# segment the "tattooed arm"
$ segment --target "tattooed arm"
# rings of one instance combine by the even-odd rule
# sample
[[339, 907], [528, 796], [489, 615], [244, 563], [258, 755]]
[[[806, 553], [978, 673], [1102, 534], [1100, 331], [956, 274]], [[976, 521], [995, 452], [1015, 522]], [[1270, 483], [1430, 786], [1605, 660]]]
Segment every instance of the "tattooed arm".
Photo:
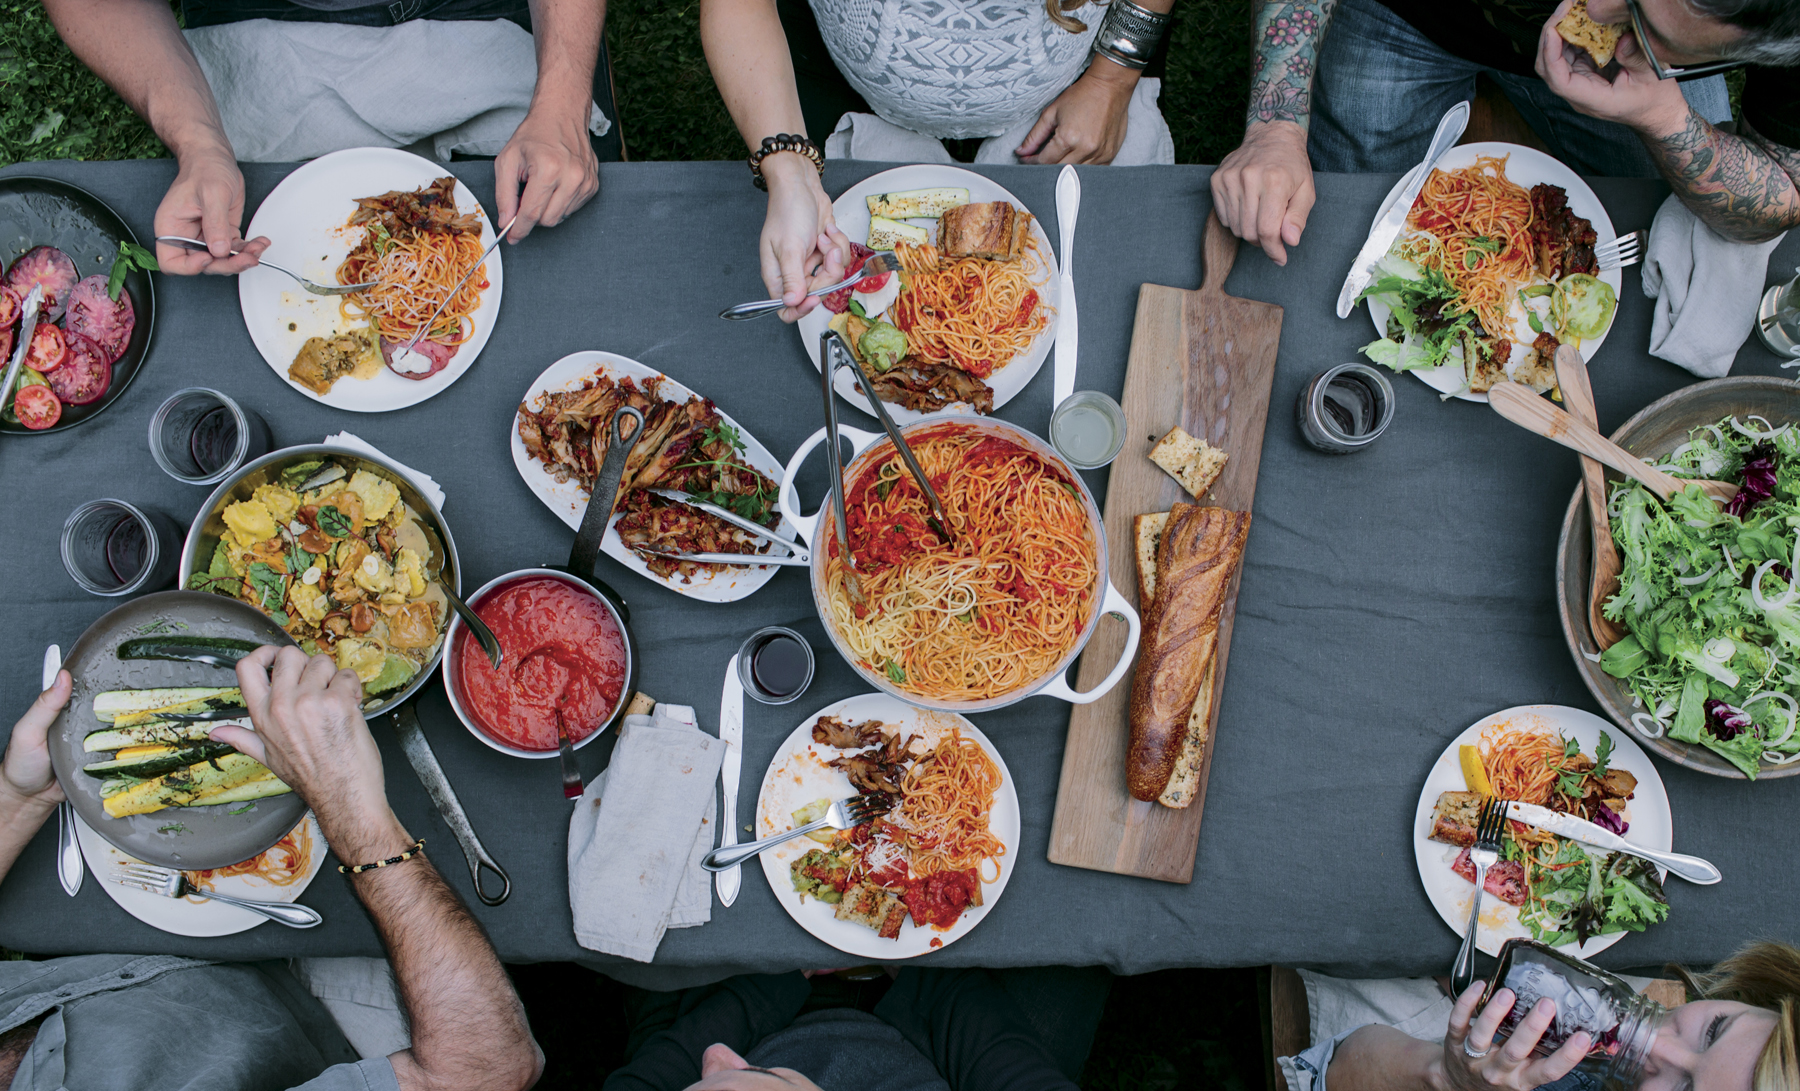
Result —
[[1536, 67], [1550, 88], [1582, 113], [1627, 125], [1638, 134], [1658, 168], [1687, 207], [1722, 236], [1744, 242], [1765, 241], [1800, 223], [1800, 151], [1774, 143], [1744, 124], [1744, 136], [1731, 136], [1704, 120], [1689, 107], [1674, 80], [1658, 80], [1631, 34], [1621, 39], [1615, 55], [1621, 70], [1608, 81], [1580, 62], [1576, 49], [1564, 43], [1553, 27], [1568, 5], [1566, 0], [1545, 26]]
[[1236, 236], [1261, 246], [1278, 265], [1286, 264], [1286, 247], [1298, 244], [1316, 197], [1306, 148], [1313, 76], [1320, 45], [1337, 0], [1260, 0], [1255, 19], [1251, 90], [1244, 143], [1225, 158], [1210, 180], [1216, 209], [1222, 221]]

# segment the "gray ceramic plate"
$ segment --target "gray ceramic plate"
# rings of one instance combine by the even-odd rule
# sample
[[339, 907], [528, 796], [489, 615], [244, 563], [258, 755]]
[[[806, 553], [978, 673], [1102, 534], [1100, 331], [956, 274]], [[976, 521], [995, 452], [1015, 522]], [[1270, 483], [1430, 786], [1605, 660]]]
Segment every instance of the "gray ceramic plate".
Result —
[[121, 661], [114, 652], [123, 641], [155, 631], [249, 639], [282, 645], [294, 643], [280, 628], [249, 605], [202, 592], [172, 591], [146, 595], [118, 607], [91, 624], [64, 660], [75, 684], [71, 702], [53, 725], [49, 737], [51, 760], [60, 785], [83, 820], [115, 847], [147, 863], [188, 870], [225, 866], [252, 858], [278, 842], [308, 810], [297, 794], [262, 799], [246, 813], [227, 814], [243, 805], [168, 809], [146, 814], [114, 819], [103, 810], [99, 779], [83, 773], [82, 766], [104, 758], [81, 749], [85, 734], [105, 726], [92, 713], [95, 695], [114, 689], [236, 685], [232, 671], [198, 664], [155, 660]]
[[[1632, 722], [1632, 715], [1643, 710], [1633, 706], [1632, 692], [1586, 656], [1596, 649], [1586, 613], [1591, 560], [1591, 528], [1582, 488], [1578, 483], [1565, 515], [1557, 548], [1556, 589], [1562, 625], [1579, 674], [1607, 715], [1649, 751], [1680, 765], [1717, 776], [1744, 779], [1744, 773], [1708, 748], [1663, 737], [1649, 738]], [[1690, 430], [1730, 417], [1762, 416], [1777, 426], [1800, 420], [1800, 387], [1790, 380], [1761, 376], [1740, 376], [1700, 382], [1674, 392], [1638, 412], [1610, 438], [1638, 457], [1659, 459], [1687, 440]], [[1770, 779], [1800, 774], [1800, 763], [1778, 766], [1763, 762], [1758, 779]], [[1623, 476], [1609, 469], [1604, 472], [1609, 483]]]

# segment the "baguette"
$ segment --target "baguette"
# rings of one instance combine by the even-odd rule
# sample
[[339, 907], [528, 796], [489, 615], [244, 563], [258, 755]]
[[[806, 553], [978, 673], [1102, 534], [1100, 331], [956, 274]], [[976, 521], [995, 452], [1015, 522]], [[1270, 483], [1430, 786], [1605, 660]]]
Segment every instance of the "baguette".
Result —
[[1190, 435], [1179, 427], [1173, 427], [1149, 452], [1149, 458], [1173, 477], [1197, 500], [1201, 499], [1223, 470], [1228, 458], [1226, 453]]
[[1137, 566], [1140, 608], [1147, 610], [1154, 597], [1156, 586], [1156, 563], [1158, 543], [1171, 513], [1163, 512], [1136, 516], [1134, 520], [1134, 537]]
[[1219, 621], [1244, 547], [1251, 515], [1212, 507], [1176, 505], [1158, 545], [1154, 596], [1146, 610], [1143, 642], [1134, 676], [1130, 707], [1131, 736], [1127, 764], [1127, 785], [1134, 799], [1157, 802], [1168, 792], [1176, 807], [1189, 805], [1197, 788], [1208, 726]]

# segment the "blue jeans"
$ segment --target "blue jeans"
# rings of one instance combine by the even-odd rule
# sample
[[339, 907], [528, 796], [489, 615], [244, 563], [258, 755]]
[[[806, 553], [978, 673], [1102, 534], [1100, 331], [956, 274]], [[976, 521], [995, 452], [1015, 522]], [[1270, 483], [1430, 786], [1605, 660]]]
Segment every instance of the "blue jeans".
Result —
[[[1314, 81], [1309, 151], [1316, 172], [1397, 173], [1411, 169], [1424, 155], [1440, 118], [1454, 103], [1474, 98], [1478, 73], [1490, 76], [1557, 157], [1583, 176], [1654, 177], [1658, 172], [1638, 138], [1624, 126], [1579, 114], [1541, 80], [1468, 62], [1444, 50], [1376, 0], [1341, 0], [1327, 28]], [[1723, 75], [1683, 83], [1681, 87], [1690, 104], [1710, 122], [1729, 119], [1730, 111]]]

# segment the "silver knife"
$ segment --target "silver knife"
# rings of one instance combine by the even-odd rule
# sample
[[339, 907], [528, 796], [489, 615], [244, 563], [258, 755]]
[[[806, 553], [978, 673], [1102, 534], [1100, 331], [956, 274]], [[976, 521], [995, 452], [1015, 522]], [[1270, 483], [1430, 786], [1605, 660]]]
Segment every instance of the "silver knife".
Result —
[[1064, 165], [1056, 185], [1056, 204], [1061, 243], [1060, 252], [1061, 262], [1057, 313], [1057, 327], [1054, 340], [1053, 409], [1073, 393], [1077, 368], [1079, 328], [1072, 272], [1073, 243], [1081, 196], [1081, 186], [1077, 170], [1071, 165]]
[[23, 317], [19, 331], [19, 338], [10, 361], [0, 382], [0, 412], [4, 410], [13, 393], [13, 388], [28, 352], [38, 321], [44, 294], [43, 286], [35, 285], [22, 304]]
[[[738, 844], [736, 811], [742, 760], [743, 726], [743, 689], [738, 671], [739, 657], [734, 653], [727, 666], [722, 694], [718, 736], [725, 747], [720, 774], [722, 794], [719, 848]], [[716, 873], [716, 887], [722, 906], [731, 907], [741, 888], [742, 867], [738, 866]]]
[[1454, 145], [1467, 126], [1471, 103], [1464, 101], [1453, 106], [1440, 121], [1425, 158], [1408, 176], [1398, 195], [1377, 218], [1365, 243], [1353, 261], [1338, 298], [1336, 312], [1339, 319], [1348, 317], [1359, 295], [1372, 279], [1372, 265], [1390, 250], [1405, 223], [1409, 211], [1439, 158]]
[[1671, 873], [1698, 885], [1711, 885], [1719, 882], [1723, 876], [1716, 866], [1698, 857], [1646, 848], [1629, 842], [1622, 837], [1594, 823], [1572, 815], [1553, 811], [1538, 805], [1512, 801], [1507, 804], [1509, 817], [1562, 837], [1609, 851], [1624, 852], [1663, 866]]
[[[66, 799], [58, 805], [58, 835], [56, 864], [59, 881], [66, 894], [72, 897], [78, 893], [83, 881], [85, 869], [76, 834], [75, 817], [71, 803]], [[42, 672], [42, 690], [48, 690], [54, 685], [61, 667], [61, 653], [58, 645], [52, 644], [45, 649]]]

